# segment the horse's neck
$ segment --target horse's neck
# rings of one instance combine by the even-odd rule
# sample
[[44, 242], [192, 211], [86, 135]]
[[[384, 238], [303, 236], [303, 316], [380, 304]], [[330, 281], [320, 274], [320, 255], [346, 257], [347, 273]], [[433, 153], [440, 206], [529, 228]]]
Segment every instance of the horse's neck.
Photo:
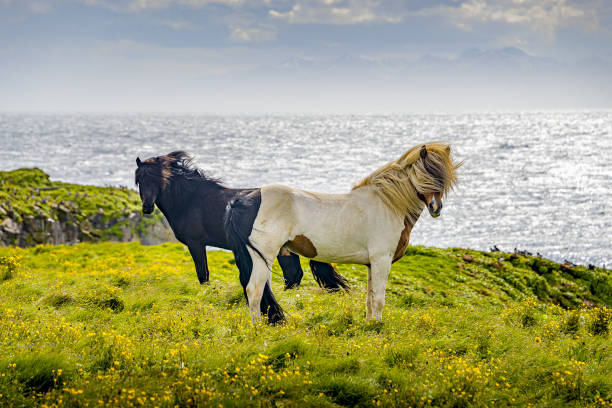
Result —
[[176, 202], [169, 193], [161, 192], [158, 196], [156, 202], [157, 206], [166, 218], [170, 224], [172, 226], [177, 217], [181, 212], [177, 211], [178, 207]]
[[[168, 220], [171, 225], [182, 217], [187, 216], [190, 212], [189, 210], [194, 206], [200, 207], [210, 205], [220, 201], [221, 190], [209, 188], [205, 189], [197, 189], [190, 193], [185, 193], [178, 195], [174, 194], [170, 191], [161, 192], [156, 202], [157, 206]], [[226, 205], [221, 203], [223, 209]]]
[[376, 202], [388, 215], [389, 219], [393, 219], [398, 223], [405, 223], [407, 220], [411, 229], [419, 218], [421, 213], [425, 206], [423, 205], [419, 212], [411, 215], [409, 214], [399, 214], [389, 207], [375, 190], [374, 186], [364, 186], [353, 190], [349, 193], [352, 200], [357, 200], [363, 202]]
[[178, 195], [172, 191], [170, 187], [159, 194], [156, 203], [158, 207], [171, 224], [176, 220], [188, 212], [188, 208], [193, 205], [193, 197], [194, 193], [188, 194], [182, 192]]

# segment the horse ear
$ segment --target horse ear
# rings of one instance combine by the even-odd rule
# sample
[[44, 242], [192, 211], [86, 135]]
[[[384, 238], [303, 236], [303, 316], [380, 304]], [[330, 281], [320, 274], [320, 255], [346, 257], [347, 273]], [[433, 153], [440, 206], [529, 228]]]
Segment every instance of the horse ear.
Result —
[[427, 152], [426, 145], [424, 145], [421, 147], [420, 154], [421, 159], [425, 159], [427, 156]]
[[142, 163], [139, 157], [137, 157], [136, 162], [137, 166], [140, 167], [141, 167]]

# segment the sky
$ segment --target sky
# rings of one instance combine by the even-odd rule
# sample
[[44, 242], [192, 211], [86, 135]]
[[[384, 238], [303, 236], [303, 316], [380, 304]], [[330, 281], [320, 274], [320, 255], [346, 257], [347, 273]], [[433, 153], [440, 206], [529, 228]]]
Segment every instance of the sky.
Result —
[[601, 0], [153, 0], [0, 0], [0, 111], [132, 112], [151, 111], [223, 113], [276, 112], [388, 112], [526, 109], [612, 108], [612, 0]]

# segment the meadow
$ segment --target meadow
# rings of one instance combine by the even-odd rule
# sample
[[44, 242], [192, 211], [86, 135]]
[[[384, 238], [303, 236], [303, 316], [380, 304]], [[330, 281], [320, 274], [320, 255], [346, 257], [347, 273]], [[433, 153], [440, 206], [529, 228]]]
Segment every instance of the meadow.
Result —
[[299, 289], [283, 291], [280, 270], [274, 265], [272, 287], [289, 318], [285, 325], [251, 324], [231, 252], [208, 252], [212, 283], [199, 286], [188, 250], [178, 243], [153, 246], [110, 242], [0, 249], [0, 406], [135, 407], [260, 407], [407, 406], [484, 407], [509, 406], [612, 406], [612, 343], [609, 335], [612, 300], [612, 273], [608, 270], [561, 264], [526, 255], [409, 246], [406, 256], [392, 267], [383, 322], [365, 322], [365, 266], [338, 265], [353, 287], [350, 293], [327, 293], [316, 286], [306, 263], [304, 281]]

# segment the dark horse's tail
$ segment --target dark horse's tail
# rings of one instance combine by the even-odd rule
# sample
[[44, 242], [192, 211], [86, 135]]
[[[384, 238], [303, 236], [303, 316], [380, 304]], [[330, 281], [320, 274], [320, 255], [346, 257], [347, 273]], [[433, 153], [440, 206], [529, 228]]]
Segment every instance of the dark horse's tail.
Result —
[[317, 261], [315, 260], [310, 260], [310, 265], [314, 278], [321, 288], [327, 289], [329, 291], [337, 291], [341, 289], [348, 291], [350, 287], [347, 280], [341, 275], [337, 271], [331, 264]]
[[[342, 289], [349, 291], [350, 287], [348, 283], [344, 277], [338, 273], [336, 269], [331, 264], [312, 260], [310, 260], [310, 265], [314, 278], [321, 288], [325, 289], [332, 292]], [[299, 256], [291, 252], [289, 255], [279, 255], [277, 258], [283, 272], [285, 283], [285, 289], [297, 288], [302, 280], [303, 272], [300, 263]]]
[[[259, 250], [252, 245], [249, 239], [255, 218], [257, 215], [261, 201], [259, 189], [247, 196], [240, 197], [233, 200], [229, 203], [226, 211], [224, 223], [227, 236], [230, 246], [233, 251], [239, 272], [240, 281], [244, 291], [245, 297], [248, 301], [246, 290], [248, 284], [252, 273], [253, 265], [252, 259], [247, 247], [249, 247], [263, 259], [267, 262]], [[266, 281], [260, 306], [261, 313], [268, 315], [268, 323], [273, 324], [284, 321], [285, 318], [283, 310], [276, 300], [271, 290], [269, 283]]]

